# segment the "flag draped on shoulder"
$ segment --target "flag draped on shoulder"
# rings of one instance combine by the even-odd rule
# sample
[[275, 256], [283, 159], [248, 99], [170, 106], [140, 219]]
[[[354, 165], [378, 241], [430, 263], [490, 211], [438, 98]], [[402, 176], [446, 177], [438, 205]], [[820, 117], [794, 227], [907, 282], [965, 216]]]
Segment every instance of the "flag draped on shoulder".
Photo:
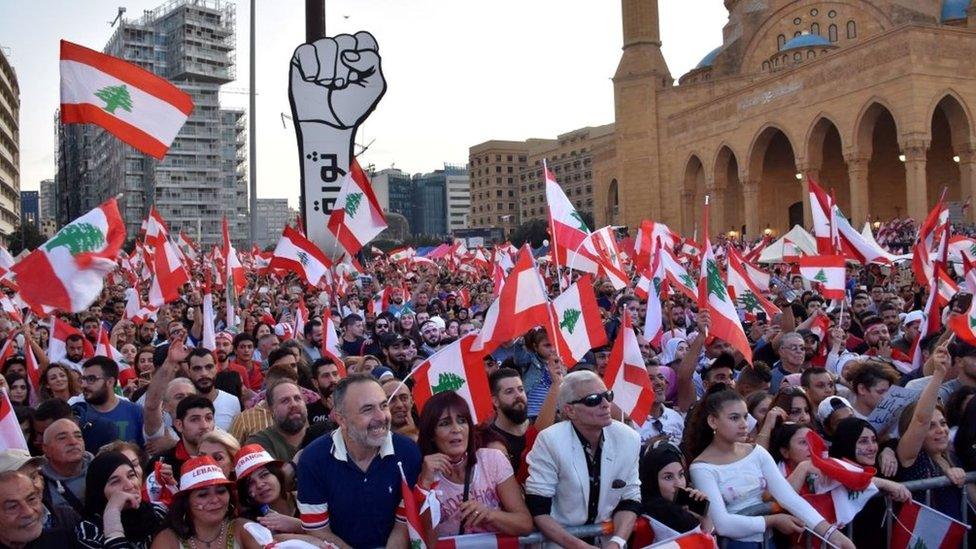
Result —
[[193, 109], [193, 104], [190, 96], [166, 80], [132, 63], [62, 40], [60, 50], [60, 116], [63, 123], [92, 123], [101, 127], [134, 148], [158, 159], [162, 159]]
[[112, 198], [64, 227], [51, 238], [11, 268], [16, 275], [21, 297], [37, 314], [47, 314], [55, 310], [70, 312], [80, 312], [88, 308], [101, 294], [105, 277], [117, 267], [117, 256], [126, 237], [125, 227], [119, 211], [116, 199]]
[[416, 367], [411, 374], [415, 382], [413, 394], [419, 412], [433, 395], [445, 391], [454, 391], [468, 402], [475, 424], [480, 424], [489, 418], [493, 412], [492, 401], [481, 353], [472, 351], [472, 344], [477, 336], [473, 333], [469, 333], [440, 350]]
[[735, 349], [740, 352], [747, 362], [752, 363], [752, 349], [739, 320], [735, 305], [728, 292], [727, 285], [723, 279], [710, 242], [708, 232], [708, 197], [706, 197], [703, 216], [704, 250], [701, 266], [697, 297], [699, 310], [708, 310], [710, 314], [711, 324], [709, 335], [717, 337], [727, 342]]
[[343, 179], [338, 196], [328, 220], [328, 228], [345, 251], [351, 256], [355, 256], [363, 246], [381, 233], [387, 226], [385, 216], [373, 191], [368, 177], [354, 158], [350, 164], [349, 171]]
[[568, 368], [576, 364], [592, 349], [606, 344], [607, 339], [600, 312], [595, 296], [590, 275], [585, 275], [551, 302], [552, 313], [556, 321], [548, 324], [552, 332], [553, 325], [558, 333], [549, 335], [555, 343], [560, 359]]
[[269, 268], [280, 268], [300, 274], [308, 284], [313, 286], [317, 285], [323, 276], [327, 276], [333, 264], [318, 247], [298, 231], [290, 226], [286, 226], [269, 263]]

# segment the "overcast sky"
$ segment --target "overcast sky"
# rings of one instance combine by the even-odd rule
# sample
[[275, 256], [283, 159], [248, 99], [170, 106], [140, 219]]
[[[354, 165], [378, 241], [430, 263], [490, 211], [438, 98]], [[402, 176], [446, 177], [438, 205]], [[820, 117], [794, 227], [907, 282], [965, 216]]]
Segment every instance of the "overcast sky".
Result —
[[[616, 0], [327, 0], [327, 30], [329, 35], [367, 30], [376, 36], [389, 89], [356, 140], [363, 144], [374, 141], [360, 161], [382, 169], [392, 165], [410, 172], [432, 171], [446, 162], [466, 163], [468, 147], [489, 139], [551, 138], [579, 127], [613, 122], [612, 77], [619, 59], [621, 43], [620, 1]], [[58, 40], [63, 38], [101, 51], [113, 31], [109, 24], [121, 4], [132, 19], [162, 4], [162, 0], [0, 0], [0, 45], [17, 72], [21, 93], [21, 188], [38, 189], [40, 180], [54, 176], [54, 112], [59, 103]], [[290, 113], [287, 92], [288, 65], [294, 48], [304, 40], [304, 0], [257, 0], [257, 49], [258, 197], [285, 197], [297, 207], [299, 186], [295, 134], [290, 122], [282, 123], [281, 113]], [[721, 42], [721, 30], [728, 17], [721, 0], [661, 0], [662, 37], [665, 57], [676, 80]], [[237, 81], [225, 86], [220, 100], [225, 107], [247, 107], [249, 2], [237, 2]]]

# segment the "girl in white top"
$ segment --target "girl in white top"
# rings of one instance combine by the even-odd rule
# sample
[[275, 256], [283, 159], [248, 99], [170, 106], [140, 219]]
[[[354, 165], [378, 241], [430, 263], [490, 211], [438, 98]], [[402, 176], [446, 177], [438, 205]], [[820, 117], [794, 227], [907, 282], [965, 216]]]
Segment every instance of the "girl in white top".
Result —
[[[764, 448], [745, 443], [748, 432], [746, 403], [740, 395], [721, 384], [711, 386], [705, 397], [694, 409], [693, 416], [685, 437], [685, 453], [695, 460], [689, 468], [694, 487], [706, 494], [710, 503], [708, 514], [719, 535], [730, 539], [729, 548], [758, 546], [762, 541], [766, 531], [773, 528], [787, 535], [800, 534], [805, 526], [843, 549], [855, 549], [854, 544], [833, 525], [824, 520], [792, 487], [785, 479], [770, 455]], [[746, 516], [739, 513], [748, 507], [762, 503], [763, 492], [768, 491], [790, 514], [782, 513], [764, 516]]]

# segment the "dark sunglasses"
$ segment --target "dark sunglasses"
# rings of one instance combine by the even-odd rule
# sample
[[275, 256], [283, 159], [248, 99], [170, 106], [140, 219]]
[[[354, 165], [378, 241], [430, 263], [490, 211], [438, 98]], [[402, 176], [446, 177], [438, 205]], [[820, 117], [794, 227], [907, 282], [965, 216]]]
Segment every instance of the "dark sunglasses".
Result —
[[608, 390], [600, 393], [593, 393], [576, 400], [569, 402], [569, 404], [582, 404], [588, 407], [595, 407], [601, 404], [604, 399], [609, 403], [612, 403], [614, 398], [614, 394], [612, 390]]

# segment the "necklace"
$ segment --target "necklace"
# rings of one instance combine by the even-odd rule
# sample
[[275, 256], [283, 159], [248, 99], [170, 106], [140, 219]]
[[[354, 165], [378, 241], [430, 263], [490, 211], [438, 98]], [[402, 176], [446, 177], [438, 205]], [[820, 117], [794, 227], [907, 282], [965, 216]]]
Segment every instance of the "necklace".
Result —
[[456, 459], [450, 459], [449, 457], [449, 462], [452, 466], [456, 466], [461, 464], [465, 462], [467, 458], [467, 454], [466, 452], [462, 454]]
[[226, 530], [228, 522], [225, 520], [221, 522], [221, 527], [217, 534], [212, 539], [208, 540], [204, 540], [195, 536], [192, 536], [189, 541], [192, 549], [197, 549], [196, 541], [199, 541], [203, 544], [209, 549], [212, 545], [215, 542], [219, 539], [226, 537]]

